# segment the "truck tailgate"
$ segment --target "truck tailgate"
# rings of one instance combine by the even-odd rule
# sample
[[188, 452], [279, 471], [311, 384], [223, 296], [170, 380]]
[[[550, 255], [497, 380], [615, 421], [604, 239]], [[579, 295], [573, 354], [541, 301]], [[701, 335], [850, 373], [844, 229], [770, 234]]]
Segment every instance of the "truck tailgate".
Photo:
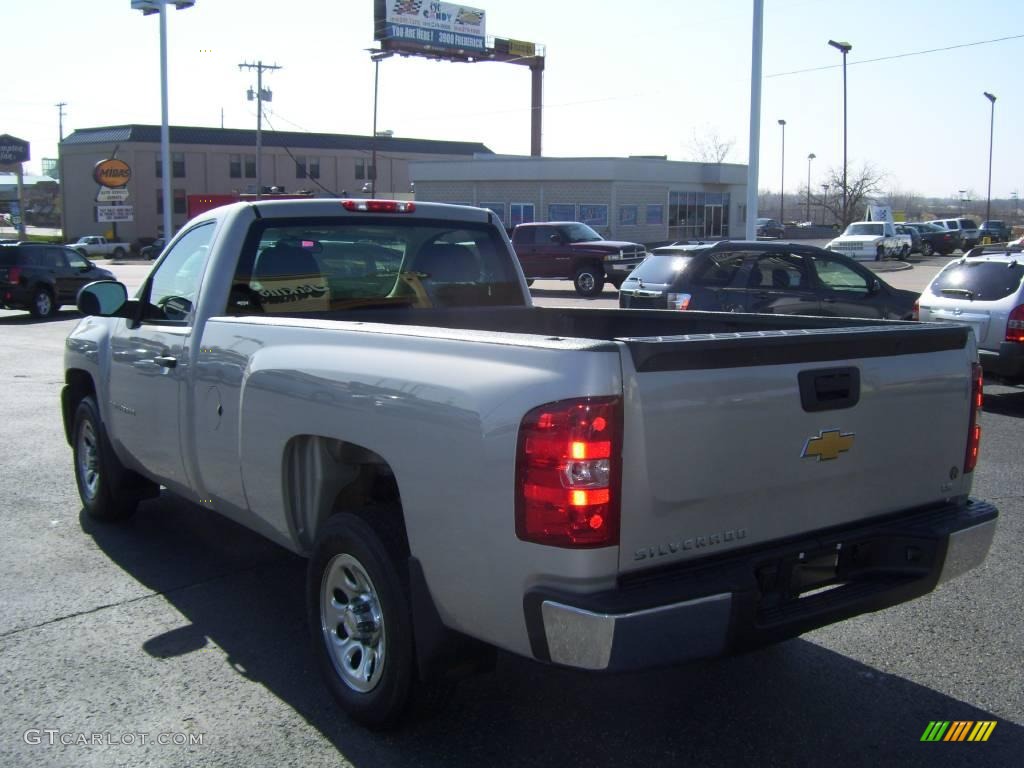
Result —
[[625, 422], [620, 544], [620, 573], [671, 564], [871, 518], [967, 494], [971, 478], [962, 474], [968, 430], [974, 346], [966, 327], [896, 324], [878, 327], [706, 335], [668, 338], [620, 339], [630, 351], [624, 360]]

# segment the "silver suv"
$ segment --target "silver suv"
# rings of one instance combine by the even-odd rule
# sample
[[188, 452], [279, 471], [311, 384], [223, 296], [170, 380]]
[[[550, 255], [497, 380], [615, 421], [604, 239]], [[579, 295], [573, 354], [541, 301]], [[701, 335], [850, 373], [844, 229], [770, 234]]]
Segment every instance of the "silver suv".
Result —
[[919, 299], [919, 320], [924, 321], [953, 322], [970, 326], [977, 340], [980, 361], [986, 373], [1024, 383], [1024, 254], [1019, 247], [1007, 247], [998, 250], [994, 249], [970, 258], [964, 257], [951, 262], [932, 280]]
[[980, 236], [977, 223], [973, 220], [968, 218], [953, 218], [951, 219], [942, 219], [929, 222], [951, 231], [959, 233], [961, 240], [961, 249], [965, 253], [979, 242]]

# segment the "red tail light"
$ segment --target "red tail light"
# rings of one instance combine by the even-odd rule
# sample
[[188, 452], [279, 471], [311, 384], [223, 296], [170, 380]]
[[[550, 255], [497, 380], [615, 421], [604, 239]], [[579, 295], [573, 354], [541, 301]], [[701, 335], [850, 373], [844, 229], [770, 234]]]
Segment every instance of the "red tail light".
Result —
[[11, 284], [19, 284], [21, 277], [21, 268], [17, 266], [13, 266], [8, 269], [8, 275], [7, 282]]
[[622, 411], [621, 399], [614, 397], [592, 397], [550, 403], [528, 412], [520, 424], [516, 465], [516, 534], [522, 540], [546, 545], [570, 548], [590, 548], [617, 545], [619, 541]]
[[415, 210], [415, 203], [407, 201], [383, 200], [376, 199], [354, 200], [346, 199], [341, 201], [342, 207], [346, 210], [352, 212], [387, 213], [413, 213]]
[[981, 428], [978, 422], [981, 413], [983, 402], [983, 376], [981, 364], [974, 363], [972, 367], [972, 379], [973, 377], [967, 448], [964, 465], [964, 474], [972, 472], [975, 468], [979, 453], [981, 433]]
[[919, 301], [915, 300], [912, 311], [912, 319], [916, 321], [920, 321], [920, 310]]
[[1012, 342], [1024, 343], [1024, 305], [1020, 305], [1013, 309], [1008, 318], [1005, 341]]

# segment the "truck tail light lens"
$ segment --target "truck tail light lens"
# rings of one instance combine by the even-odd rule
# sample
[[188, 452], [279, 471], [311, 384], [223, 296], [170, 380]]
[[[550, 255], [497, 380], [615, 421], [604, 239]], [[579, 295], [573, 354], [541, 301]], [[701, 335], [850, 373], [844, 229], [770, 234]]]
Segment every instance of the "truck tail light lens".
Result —
[[668, 304], [668, 308], [675, 310], [688, 310], [691, 302], [692, 294], [684, 293], [668, 293], [667, 296]]
[[569, 548], [591, 548], [618, 545], [619, 539], [622, 415], [622, 399], [615, 397], [589, 397], [546, 404], [527, 413], [521, 422], [516, 456], [516, 535], [521, 540], [545, 545]]
[[968, 435], [967, 448], [964, 465], [964, 474], [972, 472], [975, 468], [979, 453], [981, 434], [981, 429], [979, 421], [983, 403], [983, 372], [980, 364], [974, 363], [972, 367], [972, 379], [971, 406]]
[[385, 213], [413, 213], [416, 207], [414, 202], [406, 201], [384, 200], [375, 199], [357, 200], [346, 199], [341, 201], [342, 207], [346, 210], [352, 212]]
[[915, 300], [912, 311], [912, 319], [916, 321], [920, 321], [920, 305], [918, 300]]
[[1020, 305], [1013, 309], [1008, 318], [1005, 341], [1012, 342], [1024, 343], [1024, 305]]

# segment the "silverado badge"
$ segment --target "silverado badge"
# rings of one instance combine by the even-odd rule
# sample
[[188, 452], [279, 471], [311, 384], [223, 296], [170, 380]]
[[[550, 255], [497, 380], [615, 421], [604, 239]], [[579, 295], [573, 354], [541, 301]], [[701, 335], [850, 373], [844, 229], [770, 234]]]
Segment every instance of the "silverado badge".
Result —
[[818, 461], [834, 460], [842, 453], [850, 450], [854, 442], [855, 437], [854, 433], [841, 433], [838, 429], [821, 431], [818, 436], [809, 438], [806, 442], [801, 455], [802, 458], [817, 457]]

